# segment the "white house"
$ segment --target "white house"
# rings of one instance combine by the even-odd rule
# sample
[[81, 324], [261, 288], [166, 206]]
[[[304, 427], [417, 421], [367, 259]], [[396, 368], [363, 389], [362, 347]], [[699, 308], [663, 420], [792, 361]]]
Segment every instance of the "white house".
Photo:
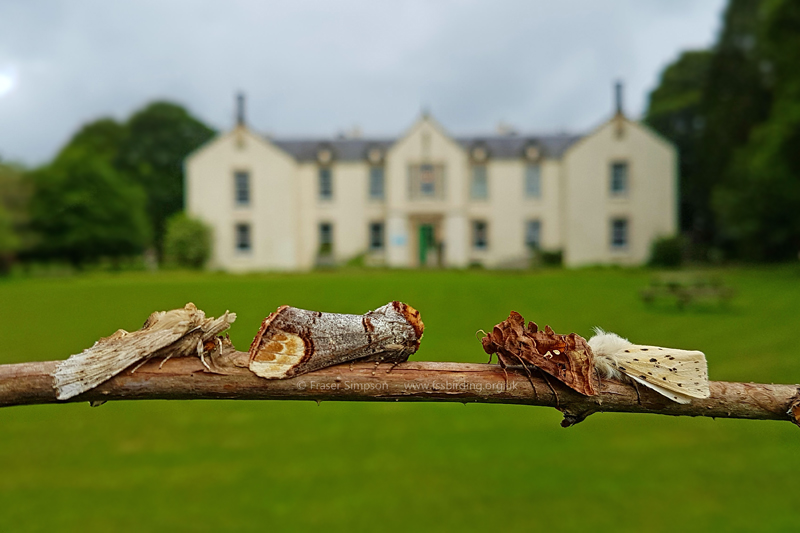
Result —
[[636, 265], [647, 261], [652, 239], [677, 233], [677, 155], [674, 146], [644, 126], [625, 117], [619, 110], [612, 118], [585, 136], [503, 134], [473, 137], [454, 137], [425, 113], [398, 139], [349, 138], [289, 140], [267, 139], [245, 126], [241, 98], [238, 125], [195, 151], [186, 160], [186, 208], [190, 214], [205, 221], [214, 229], [212, 267], [233, 271], [310, 269], [318, 264], [341, 262], [363, 254], [367, 264], [404, 268], [422, 266], [466, 267], [477, 263], [492, 268], [525, 266], [536, 249], [562, 252], [565, 265], [612, 264]]

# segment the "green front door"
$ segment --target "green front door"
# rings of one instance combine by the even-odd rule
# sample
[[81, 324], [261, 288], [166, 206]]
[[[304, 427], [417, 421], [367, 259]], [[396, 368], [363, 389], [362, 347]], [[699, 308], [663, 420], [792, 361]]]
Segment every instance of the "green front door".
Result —
[[419, 262], [420, 266], [426, 266], [429, 251], [435, 247], [434, 234], [434, 228], [432, 224], [421, 224], [419, 227]]

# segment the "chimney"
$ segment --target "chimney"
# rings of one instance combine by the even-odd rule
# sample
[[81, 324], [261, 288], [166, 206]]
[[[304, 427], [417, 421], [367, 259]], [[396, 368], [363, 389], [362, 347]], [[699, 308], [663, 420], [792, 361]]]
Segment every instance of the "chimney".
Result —
[[615, 84], [615, 106], [617, 115], [623, 115], [623, 84], [619, 79]]
[[245, 125], [245, 96], [243, 92], [238, 92], [236, 99], [236, 124], [241, 127]]

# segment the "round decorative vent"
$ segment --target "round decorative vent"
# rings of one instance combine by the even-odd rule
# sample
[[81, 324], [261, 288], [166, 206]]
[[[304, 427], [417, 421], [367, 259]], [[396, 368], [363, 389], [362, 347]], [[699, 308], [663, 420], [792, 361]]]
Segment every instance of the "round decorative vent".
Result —
[[475, 147], [472, 151], [472, 157], [474, 161], [479, 162], [484, 162], [488, 159], [488, 154], [487, 150], [483, 147]]
[[383, 155], [382, 151], [378, 148], [373, 148], [368, 151], [367, 157], [370, 163], [378, 165], [381, 162]]
[[528, 146], [525, 150], [525, 158], [531, 161], [534, 161], [539, 159], [541, 155], [539, 148], [536, 146]]
[[324, 165], [329, 163], [333, 160], [333, 155], [330, 149], [325, 148], [318, 151], [317, 155], [317, 159], [319, 163]]

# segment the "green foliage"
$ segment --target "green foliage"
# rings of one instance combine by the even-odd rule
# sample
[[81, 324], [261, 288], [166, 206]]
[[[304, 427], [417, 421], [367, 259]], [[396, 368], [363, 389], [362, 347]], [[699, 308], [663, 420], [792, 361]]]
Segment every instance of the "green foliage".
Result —
[[[119, 401], [90, 409], [86, 403], [0, 408], [0, 531], [253, 531], [270, 530], [383, 531], [498, 530], [498, 515], [504, 531], [794, 531], [800, 517], [796, 490], [800, 466], [798, 428], [787, 422], [596, 413], [574, 428], [559, 428], [560, 414], [555, 409], [529, 406], [384, 402], [226, 401]], [[0, 285], [0, 312], [0, 364], [65, 358], [120, 328], [135, 331], [152, 311], [180, 307], [190, 300], [214, 317], [229, 309], [239, 314], [230, 335], [237, 348], [246, 350], [265, 315], [285, 303], [309, 309], [360, 314], [397, 298], [419, 309], [426, 327], [420, 351], [410, 359], [484, 363], [487, 358], [474, 334], [506, 318], [512, 309], [544, 326], [589, 337], [595, 325], [642, 343], [705, 351], [712, 380], [800, 383], [800, 359], [797, 355], [800, 285], [797, 269], [771, 268], [723, 271], [724, 281], [739, 291], [729, 310], [688, 308], [681, 313], [672, 305], [646, 307], [637, 291], [651, 280], [652, 271], [595, 269], [523, 272], [348, 270], [321, 273], [232, 275], [183, 272], [100, 274], [68, 279], [12, 279]], [[342, 368], [342, 388], [347, 387], [348, 369]], [[521, 460], [533, 451], [540, 460]]]
[[662, 237], [654, 240], [651, 246], [651, 253], [648, 265], [656, 267], [676, 268], [680, 266], [683, 260], [685, 244], [683, 238], [679, 236], [673, 236], [671, 237]]
[[186, 268], [199, 269], [203, 268], [209, 259], [211, 252], [211, 229], [201, 221], [187, 216], [183, 211], [174, 215], [168, 220], [164, 242], [164, 253], [167, 264], [174, 265]]
[[16, 258], [17, 253], [25, 249], [29, 243], [30, 237], [27, 228], [27, 209], [30, 196], [30, 188], [24, 177], [22, 169], [11, 164], [7, 164], [0, 161], [0, 275], [8, 273]]
[[65, 259], [77, 266], [103, 257], [118, 257], [140, 253], [149, 240], [149, 231], [144, 205], [145, 198], [141, 189], [116, 171], [104, 157], [96, 155], [83, 147], [75, 146], [63, 150], [53, 163], [31, 173], [35, 189], [30, 207], [31, 225], [39, 236], [32, 255], [41, 258]]
[[698, 160], [702, 155], [699, 151], [699, 144], [705, 130], [705, 118], [702, 107], [703, 91], [707, 83], [709, 65], [712, 55], [710, 51], [685, 51], [677, 60], [666, 68], [662, 74], [659, 86], [651, 94], [645, 122], [661, 134], [674, 142], [679, 152], [681, 223], [681, 230], [692, 231], [695, 219], [710, 219], [708, 200], [710, 194], [699, 170]]
[[[660, 86], [653, 92], [647, 116], [651, 125], [678, 145], [681, 155], [682, 229], [690, 233], [695, 249], [719, 249], [734, 257], [751, 260], [784, 260], [795, 257], [800, 249], [800, 73], [800, 3], [790, 0], [731, 0], [725, 13], [723, 30], [715, 47], [708, 53], [686, 53], [665, 71]], [[681, 125], [688, 116], [698, 128], [691, 131]]]
[[210, 139], [215, 132], [197, 119], [181, 106], [167, 102], [154, 102], [132, 115], [126, 124], [127, 134], [119, 149], [118, 167], [143, 187], [147, 196], [147, 210], [151, 223], [156, 247], [162, 251], [166, 222], [171, 215], [180, 211], [183, 207], [184, 184], [183, 163], [188, 154]]

